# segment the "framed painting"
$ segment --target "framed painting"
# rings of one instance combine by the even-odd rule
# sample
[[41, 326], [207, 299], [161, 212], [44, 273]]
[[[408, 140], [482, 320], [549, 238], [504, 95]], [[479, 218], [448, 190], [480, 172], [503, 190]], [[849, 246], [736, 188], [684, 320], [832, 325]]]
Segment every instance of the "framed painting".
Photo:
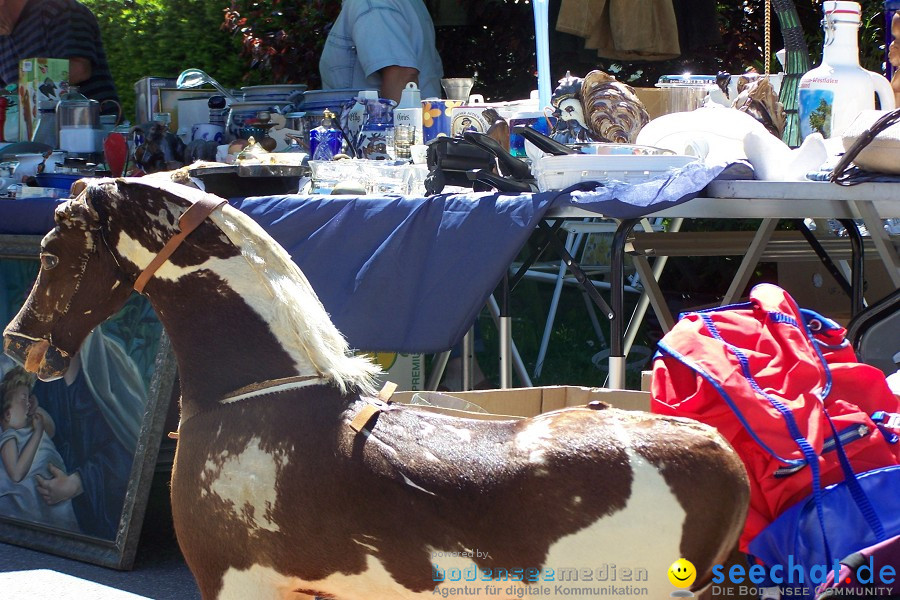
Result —
[[[2, 541], [117, 569], [132, 568], [176, 373], [174, 358], [162, 327], [146, 299], [134, 293], [122, 310], [90, 333], [63, 377], [51, 382], [36, 381], [8, 357], [0, 354], [0, 539]], [[0, 322], [4, 327], [16, 314], [32, 288], [38, 272], [39, 236], [0, 236]]]

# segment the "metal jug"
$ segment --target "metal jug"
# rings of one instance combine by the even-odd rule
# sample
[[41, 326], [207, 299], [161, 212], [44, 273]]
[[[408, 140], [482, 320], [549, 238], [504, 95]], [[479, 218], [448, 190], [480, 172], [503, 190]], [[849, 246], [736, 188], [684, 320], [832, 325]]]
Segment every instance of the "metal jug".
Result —
[[83, 95], [75, 88], [70, 88], [69, 92], [62, 94], [59, 102], [56, 107], [57, 138], [61, 149], [72, 152], [97, 152], [97, 135], [95, 131], [100, 130], [100, 103]]

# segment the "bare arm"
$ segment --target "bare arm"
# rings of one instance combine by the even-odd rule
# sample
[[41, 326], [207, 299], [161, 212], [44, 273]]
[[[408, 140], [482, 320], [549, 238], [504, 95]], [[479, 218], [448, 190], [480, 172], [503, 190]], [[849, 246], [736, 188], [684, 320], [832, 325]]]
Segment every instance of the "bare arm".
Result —
[[36, 414], [33, 421], [34, 431], [28, 441], [23, 448], [21, 452], [17, 452], [16, 444], [10, 442], [14, 440], [10, 440], [0, 448], [0, 454], [5, 468], [11, 479], [15, 482], [21, 482], [30, 469], [34, 459], [42, 436], [44, 432], [42, 418]]
[[91, 60], [84, 58], [77, 57], [69, 59], [69, 82], [76, 85], [85, 81], [91, 77], [92, 71]]
[[392, 65], [381, 69], [382, 84], [380, 92], [381, 97], [393, 100], [399, 102], [401, 94], [407, 83], [412, 82], [418, 83], [418, 77], [419, 71], [415, 68]]

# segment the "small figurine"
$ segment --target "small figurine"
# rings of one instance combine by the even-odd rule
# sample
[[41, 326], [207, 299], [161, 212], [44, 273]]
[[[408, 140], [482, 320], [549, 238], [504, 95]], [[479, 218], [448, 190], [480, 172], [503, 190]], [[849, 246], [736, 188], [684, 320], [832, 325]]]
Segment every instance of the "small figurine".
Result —
[[38, 88], [41, 93], [49, 99], [56, 98], [56, 93], [57, 87], [54, 81], [48, 76], [45, 80]]
[[555, 89], [551, 97], [551, 104], [554, 109], [552, 115], [556, 120], [556, 124], [549, 137], [563, 144], [570, 144], [595, 141], [588, 130], [585, 120], [581, 97], [583, 85], [583, 79], [571, 75], [567, 70], [566, 76], [559, 80], [559, 84]]
[[761, 77], [752, 73], [739, 77], [737, 84], [737, 95], [731, 107], [748, 114], [764, 125], [771, 134], [780, 139], [784, 131], [786, 120], [785, 110], [767, 76]]
[[551, 100], [557, 122], [551, 137], [564, 144], [595, 141], [618, 143], [634, 143], [639, 132], [649, 121], [649, 116], [641, 101], [637, 97], [632, 87], [617, 81], [614, 77], [600, 70], [593, 70], [583, 80], [573, 76], [568, 72], [554, 91]]
[[182, 161], [184, 157], [184, 143], [176, 136], [169, 131], [166, 123], [154, 120], [149, 126], [143, 142], [135, 148], [134, 153], [135, 162], [143, 172], [148, 174], [160, 171], [171, 170], [182, 166]]

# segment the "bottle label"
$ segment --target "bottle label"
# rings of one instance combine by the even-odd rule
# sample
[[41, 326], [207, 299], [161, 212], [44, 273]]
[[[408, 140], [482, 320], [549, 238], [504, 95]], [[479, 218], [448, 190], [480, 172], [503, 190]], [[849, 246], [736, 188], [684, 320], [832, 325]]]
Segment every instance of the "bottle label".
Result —
[[812, 133], [819, 132], [825, 138], [831, 137], [833, 121], [834, 91], [829, 89], [809, 89], [808, 87], [799, 89], [799, 104], [798, 109], [800, 121], [800, 129], [801, 137], [805, 138]]
[[364, 110], [351, 110], [348, 114], [348, 119], [347, 128], [349, 135], [353, 138], [358, 134], [362, 127], [364, 114]]

